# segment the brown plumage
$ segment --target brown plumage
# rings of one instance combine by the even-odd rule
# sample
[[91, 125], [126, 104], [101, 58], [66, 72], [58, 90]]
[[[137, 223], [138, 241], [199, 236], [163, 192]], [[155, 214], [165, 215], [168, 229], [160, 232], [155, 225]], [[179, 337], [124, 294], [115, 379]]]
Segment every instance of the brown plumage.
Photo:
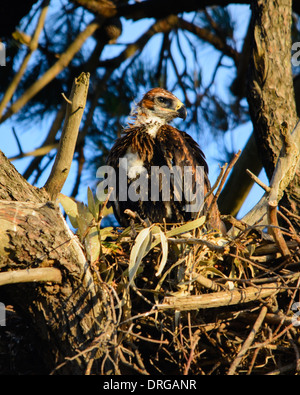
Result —
[[[198, 144], [186, 133], [172, 127], [167, 123], [178, 117], [185, 119], [186, 115], [186, 110], [184, 106], [172, 93], [160, 88], [154, 88], [148, 92], [138, 104], [133, 115], [134, 124], [124, 130], [125, 134], [117, 140], [110, 152], [107, 163], [115, 169], [117, 180], [113, 207], [116, 218], [122, 226], [128, 226], [129, 222], [128, 217], [123, 213], [126, 208], [138, 213], [143, 219], [147, 218], [152, 222], [161, 222], [165, 219], [167, 223], [188, 221], [198, 216], [198, 212], [186, 212], [186, 204], [190, 203], [183, 192], [180, 200], [176, 198], [176, 183], [174, 177], [170, 177], [170, 200], [163, 199], [163, 188], [165, 184], [165, 180], [161, 175], [154, 181], [158, 183], [159, 197], [156, 201], [151, 198], [151, 169], [155, 166], [172, 170], [176, 168], [181, 169], [183, 175], [185, 166], [190, 166], [193, 174], [190, 191], [194, 192], [197, 186], [196, 171], [196, 166], [204, 166], [204, 176], [203, 191], [204, 195], [211, 189], [207, 174], [208, 168], [205, 157]], [[124, 201], [120, 200], [119, 180], [121, 171], [119, 159], [127, 159], [127, 187], [133, 187], [137, 180], [144, 175], [149, 181], [147, 188], [148, 199], [135, 201], [128, 199]], [[217, 205], [213, 206], [210, 222], [210, 227], [217, 229], [222, 227]], [[212, 196], [203, 207], [204, 215], [211, 202]], [[142, 194], [142, 185], [137, 191]]]

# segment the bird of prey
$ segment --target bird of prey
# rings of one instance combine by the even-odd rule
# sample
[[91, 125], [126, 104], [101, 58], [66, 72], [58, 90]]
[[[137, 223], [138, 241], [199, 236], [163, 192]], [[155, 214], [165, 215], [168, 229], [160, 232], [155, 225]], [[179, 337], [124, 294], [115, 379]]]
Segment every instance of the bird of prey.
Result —
[[[208, 168], [204, 154], [198, 145], [190, 135], [168, 124], [175, 118], [185, 119], [187, 114], [186, 107], [178, 98], [168, 91], [161, 88], [155, 88], [148, 91], [136, 106], [132, 116], [132, 122], [121, 137], [117, 139], [108, 156], [107, 164], [114, 169], [116, 179], [112, 202], [115, 217], [122, 226], [129, 226], [129, 217], [123, 212], [128, 208], [144, 219], [148, 218], [151, 223], [175, 223], [189, 221], [201, 214], [205, 214], [213, 199], [213, 194], [203, 203], [203, 198], [211, 188], [208, 177]], [[209, 227], [220, 230], [222, 226], [217, 205], [213, 204], [210, 216]]]

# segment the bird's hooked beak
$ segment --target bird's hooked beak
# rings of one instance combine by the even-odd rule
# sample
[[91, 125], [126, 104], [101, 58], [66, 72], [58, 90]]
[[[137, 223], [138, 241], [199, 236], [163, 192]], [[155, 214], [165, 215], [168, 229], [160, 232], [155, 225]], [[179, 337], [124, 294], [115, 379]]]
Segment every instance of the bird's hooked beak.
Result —
[[176, 110], [178, 117], [183, 119], [184, 120], [185, 120], [187, 115], [187, 111], [185, 105], [181, 102], [179, 100], [177, 105]]

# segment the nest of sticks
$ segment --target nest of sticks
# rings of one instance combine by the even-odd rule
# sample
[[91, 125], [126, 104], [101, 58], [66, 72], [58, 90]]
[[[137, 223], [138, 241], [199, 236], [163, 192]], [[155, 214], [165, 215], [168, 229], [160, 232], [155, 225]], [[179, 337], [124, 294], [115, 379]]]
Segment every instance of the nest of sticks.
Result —
[[[97, 264], [95, 271], [112, 296], [118, 343], [114, 345], [114, 358], [110, 357], [110, 368], [98, 373], [175, 374], [277, 374], [298, 372], [300, 367], [299, 343], [300, 325], [298, 318], [300, 271], [299, 273], [300, 249], [299, 237], [286, 214], [285, 218], [291, 225], [286, 229], [280, 228], [285, 235], [285, 241], [289, 254], [283, 256], [279, 244], [259, 228], [251, 227], [234, 219], [235, 231], [225, 237], [213, 232], [205, 232], [205, 218], [200, 218], [187, 224], [168, 228], [164, 225], [136, 226], [137, 236], [133, 239], [125, 232], [115, 245], [114, 254], [108, 241], [101, 259]], [[300, 219], [293, 217], [300, 224]]]
[[[102, 241], [100, 258], [95, 265], [95, 275], [110, 295], [110, 316], [115, 317], [115, 340], [111, 342], [112, 353], [106, 350], [102, 356], [108, 362], [98, 374], [114, 373], [147, 374], [193, 374], [208, 375], [261, 374], [265, 375], [296, 374], [300, 372], [300, 305], [299, 301], [300, 269], [300, 218], [294, 213], [283, 208], [279, 212], [275, 199], [269, 199], [277, 188], [275, 183], [265, 189], [269, 196], [268, 205], [269, 225], [250, 225], [229, 216], [222, 218], [230, 230], [226, 236], [206, 230], [207, 215], [182, 225], [150, 224], [130, 213], [138, 223], [134, 228], [103, 234], [107, 239]], [[225, 167], [216, 183], [219, 187], [215, 195], [217, 197], [231, 168], [237, 159], [238, 154], [231, 164]]]

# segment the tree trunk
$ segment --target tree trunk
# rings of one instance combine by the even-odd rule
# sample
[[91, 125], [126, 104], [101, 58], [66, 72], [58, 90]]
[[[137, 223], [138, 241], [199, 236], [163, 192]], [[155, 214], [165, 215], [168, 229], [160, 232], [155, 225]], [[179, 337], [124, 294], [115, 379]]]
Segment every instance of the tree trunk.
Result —
[[[291, 24], [292, 0], [254, 0], [252, 4], [252, 19], [251, 23], [252, 39], [252, 53], [249, 74], [248, 99], [251, 117], [254, 127], [255, 136], [261, 159], [269, 180], [271, 180], [279, 155], [286, 142], [285, 135], [293, 131], [297, 122], [297, 118], [291, 64]], [[298, 164], [294, 178], [288, 187], [282, 200], [281, 204], [299, 214], [300, 206], [300, 168]]]
[[[33, 268], [58, 268], [63, 276], [61, 284], [47, 282], [7, 285], [1, 287], [1, 295], [8, 299], [22, 315], [28, 317], [37, 336], [44, 346], [42, 353], [49, 372], [59, 364], [64, 363], [58, 373], [83, 374], [86, 370], [92, 354], [95, 361], [108, 346], [100, 348], [111, 339], [111, 320], [105, 318], [109, 316], [105, 302], [108, 298], [107, 288], [100, 289], [95, 284], [91, 270], [81, 248], [76, 236], [71, 232], [64, 219], [59, 208], [50, 201], [45, 191], [37, 189], [31, 186], [20, 175], [1, 152], [0, 157], [1, 170], [0, 175], [0, 243], [1, 247], [0, 266], [0, 272]], [[80, 353], [79, 357], [75, 358], [64, 364], [65, 358], [71, 358]]]

